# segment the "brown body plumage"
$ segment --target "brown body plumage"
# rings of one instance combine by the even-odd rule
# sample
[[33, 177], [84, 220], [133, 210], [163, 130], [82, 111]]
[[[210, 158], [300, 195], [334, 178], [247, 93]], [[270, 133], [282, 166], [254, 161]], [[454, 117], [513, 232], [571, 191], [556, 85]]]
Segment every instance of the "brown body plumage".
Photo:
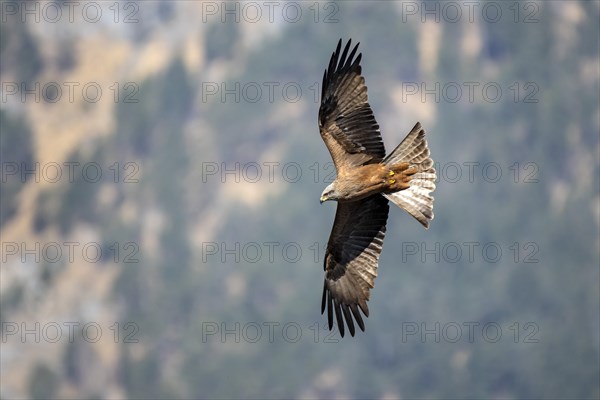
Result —
[[403, 141], [386, 157], [378, 125], [368, 102], [367, 89], [360, 67], [361, 53], [354, 59], [359, 44], [349, 54], [350, 40], [341, 54], [341, 39], [323, 76], [322, 97], [319, 112], [319, 126], [321, 135], [332, 157], [337, 173], [336, 180], [324, 190], [320, 201], [337, 200], [338, 206], [324, 261], [325, 277], [322, 304], [322, 313], [327, 307], [329, 328], [332, 328], [334, 310], [340, 334], [344, 337], [344, 318], [351, 334], [355, 333], [354, 320], [364, 332], [364, 324], [359, 308], [365, 316], [369, 315], [367, 303], [377, 275], [378, 261], [384, 239], [390, 200], [408, 212], [427, 228], [432, 217], [433, 198], [429, 194], [435, 187], [435, 171], [422, 127], [418, 122]]
[[342, 171], [337, 177], [335, 186], [339, 196], [338, 201], [359, 200], [377, 193], [391, 193], [408, 188], [411, 177], [416, 171], [415, 167], [410, 168], [409, 163], [403, 162], [391, 166], [387, 166], [383, 163], [373, 164], [369, 164]]

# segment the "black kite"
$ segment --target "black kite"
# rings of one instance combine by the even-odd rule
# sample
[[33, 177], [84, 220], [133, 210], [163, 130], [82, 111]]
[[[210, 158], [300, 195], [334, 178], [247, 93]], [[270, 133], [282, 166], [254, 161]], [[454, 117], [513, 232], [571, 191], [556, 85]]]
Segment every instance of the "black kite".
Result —
[[348, 54], [351, 43], [350, 39], [341, 54], [341, 38], [323, 76], [322, 95], [318, 118], [320, 133], [332, 157], [337, 173], [336, 180], [323, 191], [320, 201], [338, 200], [335, 219], [328, 243], [324, 261], [325, 278], [322, 301], [322, 314], [327, 306], [329, 329], [332, 329], [334, 309], [340, 335], [344, 337], [344, 318], [352, 337], [355, 333], [354, 320], [364, 332], [364, 324], [359, 308], [365, 316], [369, 315], [367, 303], [377, 275], [378, 262], [385, 234], [389, 200], [408, 212], [427, 228], [433, 216], [433, 198], [429, 193], [435, 189], [436, 175], [425, 137], [425, 132], [418, 122], [401, 143], [386, 157], [380, 131], [368, 101], [365, 80], [361, 74], [361, 53], [354, 59], [359, 44]]

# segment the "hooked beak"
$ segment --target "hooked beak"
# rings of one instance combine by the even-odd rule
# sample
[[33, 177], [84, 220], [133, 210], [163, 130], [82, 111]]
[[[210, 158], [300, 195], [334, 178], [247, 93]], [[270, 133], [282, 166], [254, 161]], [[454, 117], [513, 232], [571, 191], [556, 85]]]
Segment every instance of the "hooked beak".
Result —
[[325, 196], [321, 196], [320, 199], [320, 204], [321, 204], [326, 201], [327, 201], [327, 197]]

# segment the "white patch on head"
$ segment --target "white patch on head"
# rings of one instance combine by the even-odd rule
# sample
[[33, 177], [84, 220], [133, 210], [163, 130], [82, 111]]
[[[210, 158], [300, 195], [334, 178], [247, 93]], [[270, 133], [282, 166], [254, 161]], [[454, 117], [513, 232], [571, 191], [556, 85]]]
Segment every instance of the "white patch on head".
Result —
[[322, 196], [326, 195], [326, 194], [334, 192], [334, 182], [333, 182], [327, 186], [322, 193], [321, 197]]

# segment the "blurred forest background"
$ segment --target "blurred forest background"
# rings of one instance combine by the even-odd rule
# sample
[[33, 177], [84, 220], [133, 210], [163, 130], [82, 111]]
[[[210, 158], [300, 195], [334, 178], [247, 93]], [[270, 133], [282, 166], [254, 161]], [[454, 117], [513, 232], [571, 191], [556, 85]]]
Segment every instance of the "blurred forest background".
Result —
[[[62, 2], [1, 2], [0, 36], [1, 103], [0, 108], [2, 181], [0, 223], [2, 246], [0, 317], [2, 324], [0, 396], [4, 398], [334, 398], [599, 398], [600, 367], [599, 20], [599, 1], [453, 2], [211, 2], [187, 1], [92, 2], [75, 6]], [[326, 319], [320, 315], [323, 252], [336, 210], [333, 203], [318, 204], [319, 195], [331, 178], [330, 157], [318, 134], [317, 117], [320, 79], [339, 38], [361, 42], [363, 72], [387, 150], [391, 150], [419, 120], [425, 127], [439, 174], [433, 222], [428, 232], [403, 211], [391, 207], [387, 235], [364, 334], [342, 338], [325, 330]]]

